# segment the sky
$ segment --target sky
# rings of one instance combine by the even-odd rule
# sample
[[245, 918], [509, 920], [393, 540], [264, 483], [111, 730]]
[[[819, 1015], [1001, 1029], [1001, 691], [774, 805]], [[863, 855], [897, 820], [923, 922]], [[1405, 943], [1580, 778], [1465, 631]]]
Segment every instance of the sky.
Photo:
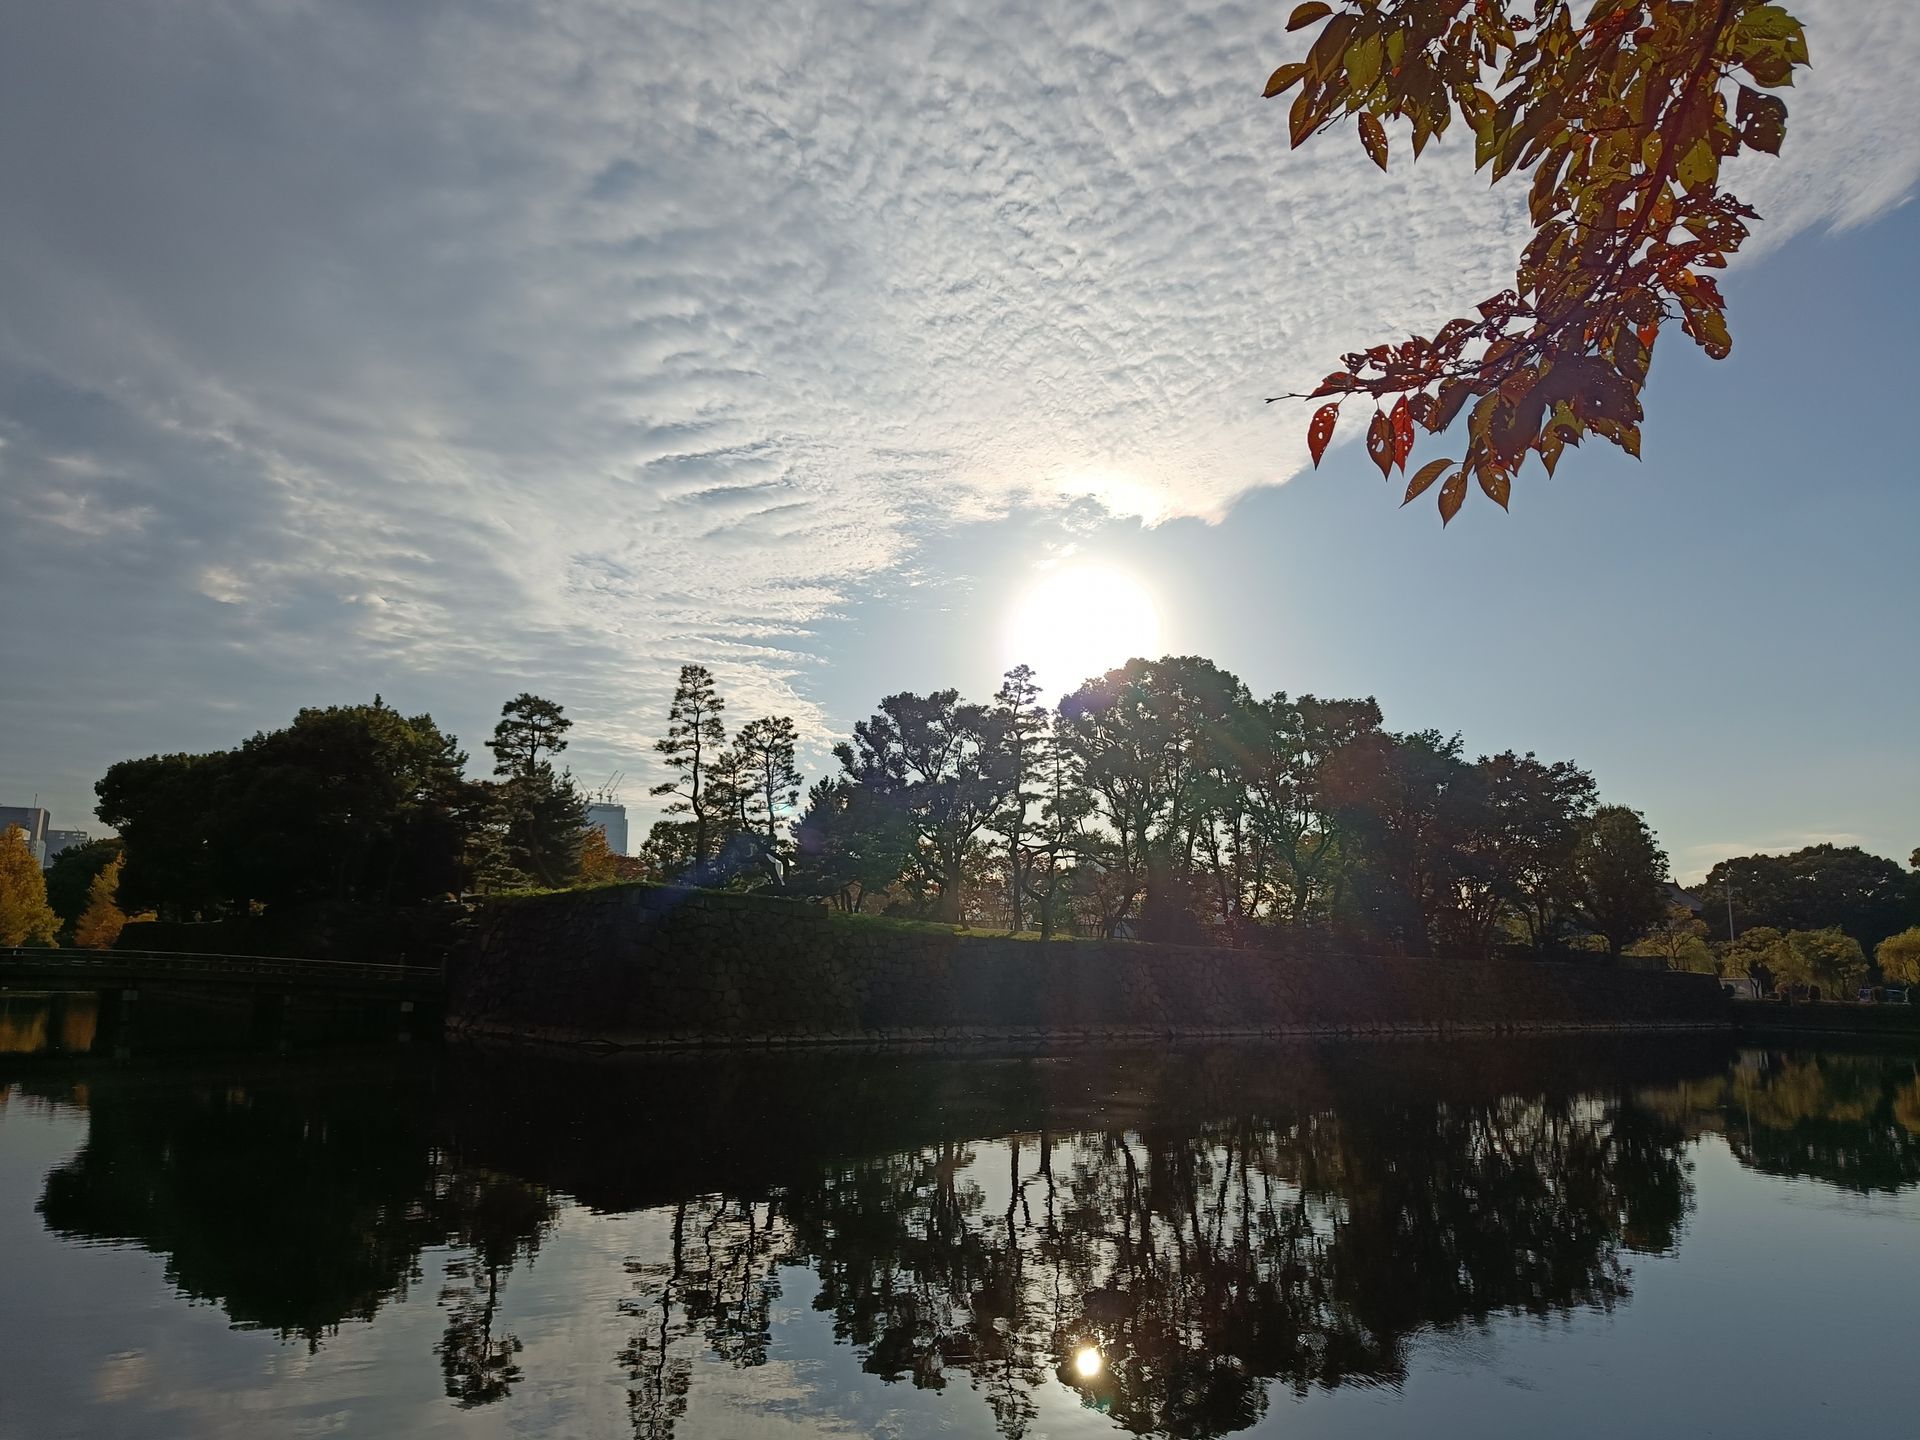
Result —
[[681, 662], [710, 665], [735, 717], [793, 714], [815, 761], [887, 692], [951, 685], [984, 697], [1022, 650], [1079, 636], [1089, 657], [1126, 641], [1113, 607], [1052, 617], [1026, 597], [1093, 566], [1154, 607], [1158, 649], [1210, 655], [1258, 691], [1377, 696], [1394, 728], [1457, 731], [1472, 754], [1517, 747], [1591, 768], [1606, 798], [1644, 810], [1687, 879], [1723, 856], [1831, 839], [1902, 858], [1920, 841], [1920, 668], [1913, 664], [1920, 465], [1910, 450], [1920, 91], [1883, 80], [1920, 64], [1920, 8], [1902, 0], [1795, 0], [1814, 51], [1781, 158], [1742, 160], [1731, 184], [1766, 217], [1727, 280], [1735, 354], [1713, 365], [1672, 334], [1656, 355], [1642, 463], [1593, 447], [1518, 480], [1510, 515], [1475, 497], [1444, 533], [1426, 502], [1402, 510], [1347, 432], [1317, 472], [1306, 469], [1303, 408], [1261, 400], [1312, 385], [1346, 350], [1433, 326], [1507, 283], [1525, 227], [1520, 188], [1488, 189], [1456, 136], [1380, 176], [1348, 136], [1290, 151], [1264, 76], [1298, 51], [1267, 4], [521, 0], [80, 0], [6, 9], [0, 47], [0, 804], [42, 799], [62, 827], [91, 823], [93, 780], [123, 757], [226, 747], [308, 705], [384, 697], [454, 729], [478, 757], [501, 702], [526, 689], [558, 699], [577, 722], [568, 759], [588, 786], [622, 770], [636, 840], [650, 815], [651, 751]]

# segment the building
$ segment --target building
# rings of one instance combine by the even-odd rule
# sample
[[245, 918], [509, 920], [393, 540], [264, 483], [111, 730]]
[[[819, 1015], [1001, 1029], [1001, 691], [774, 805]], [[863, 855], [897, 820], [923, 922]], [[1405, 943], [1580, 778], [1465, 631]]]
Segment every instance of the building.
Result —
[[50, 829], [46, 832], [43, 864], [50, 865], [61, 854], [67, 850], [88, 844], [95, 838], [90, 832], [82, 830], [70, 830]]
[[10, 827], [17, 826], [26, 832], [29, 847], [35, 858], [45, 865], [47, 858], [47, 843], [50, 826], [50, 812], [36, 805], [27, 807], [0, 806], [0, 836]]
[[594, 800], [587, 805], [586, 815], [588, 828], [600, 830], [604, 834], [609, 851], [616, 855], [628, 855], [628, 825], [624, 805], [608, 800]]
[[89, 842], [94, 838], [88, 831], [55, 829], [51, 827], [51, 813], [44, 808], [36, 805], [27, 807], [0, 806], [0, 835], [11, 826], [18, 826], [26, 832], [30, 850], [43, 867], [50, 866], [54, 859], [66, 850]]

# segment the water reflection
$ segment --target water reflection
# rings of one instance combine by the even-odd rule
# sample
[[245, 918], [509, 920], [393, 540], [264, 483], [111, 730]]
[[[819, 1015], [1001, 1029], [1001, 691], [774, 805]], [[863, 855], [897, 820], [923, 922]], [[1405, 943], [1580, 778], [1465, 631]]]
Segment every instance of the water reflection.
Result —
[[567, 1209], [645, 1213], [655, 1221], [626, 1261], [613, 1341], [597, 1363], [623, 1382], [634, 1436], [675, 1435], [711, 1367], [761, 1368], [775, 1349], [789, 1295], [806, 1295], [868, 1376], [923, 1390], [972, 1386], [1000, 1435], [1033, 1432], [1044, 1393], [1063, 1387], [1131, 1433], [1219, 1437], [1256, 1425], [1279, 1393], [1400, 1384], [1416, 1335], [1507, 1316], [1613, 1309], [1631, 1298], [1635, 1256], [1680, 1248], [1694, 1201], [1689, 1144], [1716, 1131], [1746, 1167], [1883, 1193], [1920, 1182], [1920, 1075], [1911, 1059], [1690, 1049], [1659, 1045], [1385, 1046], [1329, 1052], [1240, 1048], [993, 1060], [845, 1056], [678, 1064], [568, 1064], [469, 1054], [158, 1071], [108, 1067], [76, 1079], [29, 1073], [19, 1088], [87, 1111], [87, 1141], [46, 1177], [38, 1213], [62, 1238], [137, 1245], [162, 1256], [176, 1291], [308, 1348], [413, 1296], [427, 1251], [442, 1252], [439, 1343], [391, 1363], [437, 1365], [448, 1402], [469, 1409], [510, 1399], [532, 1361], [504, 1303]]

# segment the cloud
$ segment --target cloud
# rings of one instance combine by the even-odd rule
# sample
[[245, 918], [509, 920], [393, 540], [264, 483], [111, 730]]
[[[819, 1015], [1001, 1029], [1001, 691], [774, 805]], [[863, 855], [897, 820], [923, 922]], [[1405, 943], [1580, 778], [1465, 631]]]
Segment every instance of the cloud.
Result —
[[[536, 681], [571, 704], [589, 754], [630, 755], [646, 740], [680, 659], [712, 663], [743, 713], [779, 707], [821, 734], [811, 631], [950, 525], [1079, 498], [1124, 515], [1220, 517], [1248, 489], [1285, 480], [1303, 464], [1297, 416], [1275, 416], [1261, 397], [1315, 379], [1342, 349], [1443, 319], [1506, 281], [1522, 230], [1518, 194], [1488, 194], [1457, 142], [1382, 177], [1337, 137], [1295, 155], [1256, 86], [1289, 44], [1268, 4], [648, 3], [571, 0], [397, 6], [341, 0], [124, 4], [108, 25], [87, 7], [33, 6], [14, 18], [0, 66], [0, 149], [10, 181], [0, 216], [0, 519], [9, 529], [9, 583], [68, 597], [0, 714], [47, 751], [78, 744], [70, 712], [126, 715], [129, 688], [207, 744], [237, 698], [263, 724], [322, 685], [396, 674], [469, 715]], [[1795, 95], [1788, 159], [1752, 170], [1769, 244], [1810, 225], [1857, 223], [1906, 197], [1920, 166], [1920, 120], [1912, 90], [1880, 83], [1889, 53], [1920, 56], [1920, 11], [1897, 0], [1804, 3], [1818, 68]], [[97, 763], [0, 744], [7, 774]], [[98, 747], [150, 744], [119, 719], [98, 724]]]

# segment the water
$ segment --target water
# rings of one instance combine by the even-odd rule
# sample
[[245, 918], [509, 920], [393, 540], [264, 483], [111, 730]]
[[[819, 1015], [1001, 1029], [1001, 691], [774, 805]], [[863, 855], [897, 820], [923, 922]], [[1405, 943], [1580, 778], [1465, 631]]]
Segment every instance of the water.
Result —
[[1875, 1436], [1913, 1433], [1912, 1347], [1920, 1312], [1920, 1069], [1912, 1056], [1746, 1050], [1667, 1038], [1660, 1041], [1149, 1050], [1045, 1058], [821, 1055], [711, 1061], [585, 1062], [445, 1051], [150, 1060], [0, 1060], [0, 1437], [78, 1436], [843, 1436]]

